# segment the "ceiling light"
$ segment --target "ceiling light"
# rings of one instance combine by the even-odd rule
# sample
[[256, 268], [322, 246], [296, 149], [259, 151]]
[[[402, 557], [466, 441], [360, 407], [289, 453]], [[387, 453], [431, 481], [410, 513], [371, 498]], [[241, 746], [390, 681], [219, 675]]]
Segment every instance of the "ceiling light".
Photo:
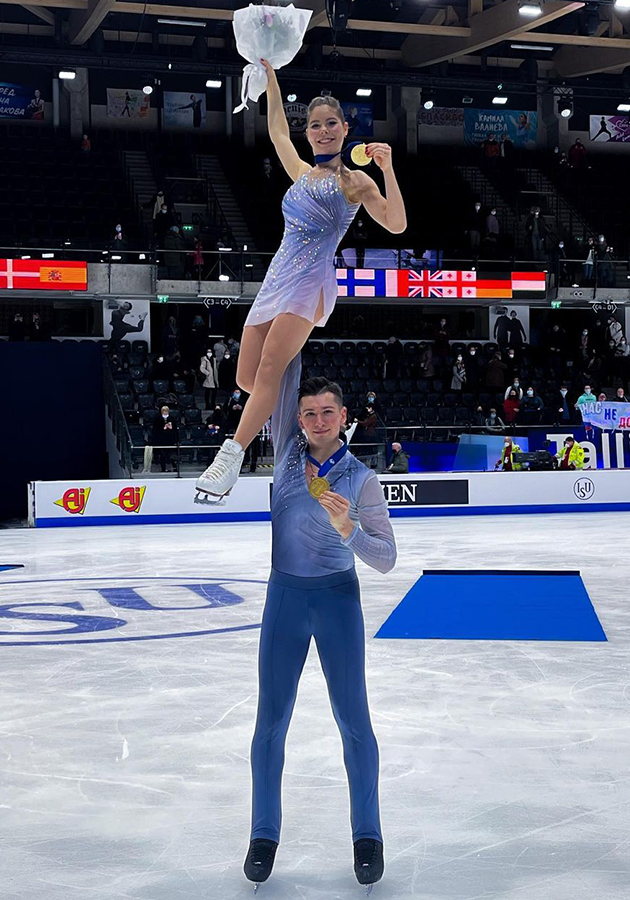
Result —
[[219, 252], [231, 252], [233, 248], [228, 246], [222, 246], [218, 248], [219, 250]]
[[630, 112], [630, 103], [620, 103], [617, 107], [617, 111], [624, 112]]
[[60, 70], [58, 73], [58, 77], [63, 80], [74, 80], [76, 77], [76, 72], [72, 70]]
[[431, 110], [434, 106], [435, 94], [434, 90], [429, 88], [425, 89], [421, 92], [422, 102], [423, 108], [426, 110]]
[[29, 255], [22, 255], [20, 258], [23, 260], [30, 260], [31, 258], [31, 256]]
[[630, 0], [615, 0], [614, 7], [621, 10], [630, 10]]
[[140, 253], [139, 256], [139, 260], [145, 260], [146, 258], [146, 254], [144, 253]]
[[520, 50], [537, 50], [551, 52], [555, 49], [553, 45], [537, 44], [531, 44], [513, 43], [510, 45], [511, 49]]
[[508, 97], [506, 96], [496, 96], [492, 98], [492, 103], [496, 105], [504, 105], [508, 102]]
[[220, 274], [219, 276], [219, 280], [222, 282], [228, 282], [230, 279], [229, 275], [225, 274]]
[[465, 104], [470, 104], [473, 102], [473, 98], [469, 96], [466, 96], [462, 97], [462, 103]]
[[536, 17], [542, 14], [543, 11], [541, 2], [537, 2], [537, 0], [522, 0], [519, 3], [519, 14], [525, 17]]
[[158, 18], [157, 21], [160, 24], [169, 24], [181, 26], [198, 27], [205, 28], [206, 22], [202, 20], [193, 20], [169, 18]]
[[569, 100], [558, 100], [558, 111], [561, 117], [565, 118], [569, 118], [573, 113], [573, 103]]
[[42, 253], [42, 258], [45, 259], [54, 258], [54, 253]]
[[219, 79], [208, 79], [206, 82], [206, 88], [218, 89], [222, 87], [222, 81]]
[[122, 256], [118, 255], [112, 255], [111, 258], [113, 260], [118, 261], [122, 259]]
[[428, 99], [424, 101], [423, 106], [425, 110], [430, 110], [432, 109], [434, 105], [434, 101], [430, 99]]
[[287, 101], [291, 103], [296, 102], [298, 96], [294, 93], [289, 93], [287, 96]]
[[356, 92], [356, 96], [361, 97], [370, 97], [372, 93], [372, 89], [368, 88], [358, 88]]
[[149, 85], [151, 84], [147, 84], [143, 86], [142, 90], [144, 94], [148, 96], [152, 94], [153, 90], [153, 86]]
[[248, 249], [248, 245], [246, 244], [244, 244], [242, 249], [244, 250], [242, 251], [247, 251]]

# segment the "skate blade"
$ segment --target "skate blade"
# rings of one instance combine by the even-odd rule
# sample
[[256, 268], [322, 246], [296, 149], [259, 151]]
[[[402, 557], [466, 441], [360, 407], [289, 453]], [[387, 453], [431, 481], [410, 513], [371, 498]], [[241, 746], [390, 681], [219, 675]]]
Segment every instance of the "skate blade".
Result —
[[260, 883], [256, 883], [253, 889], [254, 896], [255, 895], [256, 895], [260, 886]]
[[230, 494], [231, 490], [222, 495], [215, 495], [207, 492], [200, 489], [196, 489], [197, 493], [194, 499], [194, 503], [202, 505], [208, 505], [215, 506], [222, 503]]
[[366, 896], [370, 896], [372, 892], [373, 884], [370, 884], [366, 886]]

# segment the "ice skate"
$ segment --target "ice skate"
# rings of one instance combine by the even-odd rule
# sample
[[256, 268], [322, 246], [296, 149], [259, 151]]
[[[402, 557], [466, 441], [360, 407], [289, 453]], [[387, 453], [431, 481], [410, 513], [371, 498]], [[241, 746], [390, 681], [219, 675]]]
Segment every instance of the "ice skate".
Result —
[[359, 839], [354, 844], [354, 871], [359, 883], [366, 886], [366, 896], [370, 895], [373, 884], [379, 881], [382, 877], [384, 869], [383, 844], [377, 840], [369, 839]]
[[272, 871], [278, 844], [273, 841], [265, 839], [255, 839], [250, 842], [248, 853], [244, 865], [244, 872], [246, 876], [250, 881], [255, 882], [254, 893], [256, 893], [260, 884], [268, 879]]
[[196, 502], [204, 502], [216, 503], [229, 493], [237, 481], [243, 461], [244, 451], [239, 443], [231, 439], [226, 439], [223, 443], [212, 463], [196, 481]]

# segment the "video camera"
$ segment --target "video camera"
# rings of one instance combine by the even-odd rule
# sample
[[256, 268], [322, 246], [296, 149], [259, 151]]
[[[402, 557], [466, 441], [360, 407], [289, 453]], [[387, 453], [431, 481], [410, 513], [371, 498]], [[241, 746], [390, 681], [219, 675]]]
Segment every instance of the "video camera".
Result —
[[544, 449], [530, 452], [513, 452], [513, 463], [523, 465], [526, 470], [534, 471], [551, 470], [557, 468], [557, 460], [548, 450]]

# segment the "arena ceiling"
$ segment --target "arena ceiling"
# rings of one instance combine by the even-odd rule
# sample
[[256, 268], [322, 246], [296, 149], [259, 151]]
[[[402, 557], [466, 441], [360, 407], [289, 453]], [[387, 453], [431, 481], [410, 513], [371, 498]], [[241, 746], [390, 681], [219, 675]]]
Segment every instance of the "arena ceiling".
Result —
[[[303, 50], [290, 69], [294, 72], [331, 71], [344, 80], [378, 76], [380, 81], [409, 83], [433, 76], [441, 80], [452, 77], [478, 79], [499, 70], [519, 70], [519, 82], [592, 86], [592, 76], [614, 76], [604, 81], [630, 94], [630, 52], [630, 0], [541, 0], [539, 15], [526, 17], [521, 10], [524, 0], [403, 0], [296, 0], [296, 4], [314, 11]], [[233, 10], [245, 5], [242, 0], [147, 2], [133, 0], [0, 0], [0, 59], [55, 64], [62, 59], [67, 63], [102, 65], [111, 59], [119, 68], [144, 66], [158, 70], [175, 58], [181, 71], [198, 71], [204, 64], [210, 70], [237, 73], [243, 64], [235, 50], [231, 24]]]

